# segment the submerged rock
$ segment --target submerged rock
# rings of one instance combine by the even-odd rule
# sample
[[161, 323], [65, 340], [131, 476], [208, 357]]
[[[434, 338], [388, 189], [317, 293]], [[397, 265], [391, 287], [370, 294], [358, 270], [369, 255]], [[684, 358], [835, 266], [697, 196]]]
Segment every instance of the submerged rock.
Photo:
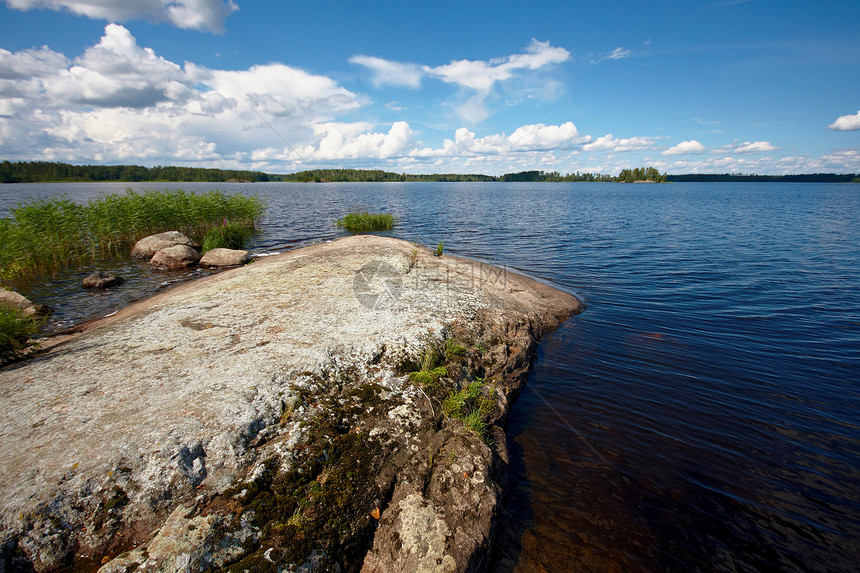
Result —
[[61, 562], [104, 563], [103, 572], [207, 570], [229, 565], [231, 570], [478, 571], [485, 565], [508, 471], [503, 426], [512, 399], [525, 383], [538, 338], [581, 307], [574, 297], [508, 271], [448, 255], [440, 258], [405, 241], [362, 235], [300, 249], [177, 287], [84, 327], [35, 360], [0, 370], [0, 406], [6, 414], [0, 430], [0, 544], [0, 562], [49, 570]]
[[124, 279], [122, 277], [109, 273], [101, 271], [97, 271], [84, 278], [82, 282], [82, 288], [89, 289], [104, 289], [120, 285], [124, 283]]
[[192, 248], [198, 248], [194, 241], [178, 231], [169, 231], [145, 237], [136, 242], [132, 249], [131, 254], [131, 258], [150, 259], [159, 251], [165, 248], [180, 245], [186, 245]]
[[181, 244], [170, 247], [162, 248], [150, 259], [150, 264], [155, 267], [169, 270], [185, 268], [195, 265], [201, 258], [200, 254], [193, 248], [187, 245]]
[[204, 253], [198, 264], [205, 266], [221, 267], [230, 266], [238, 266], [247, 263], [250, 259], [250, 253], [246, 250], [220, 248], [216, 248]]

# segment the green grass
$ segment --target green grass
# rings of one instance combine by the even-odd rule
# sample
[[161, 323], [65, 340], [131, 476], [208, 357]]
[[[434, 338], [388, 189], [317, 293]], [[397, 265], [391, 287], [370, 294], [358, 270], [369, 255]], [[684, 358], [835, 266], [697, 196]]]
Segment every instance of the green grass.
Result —
[[349, 213], [340, 219], [338, 219], [336, 223], [339, 228], [343, 228], [352, 233], [362, 233], [374, 231], [384, 231], [391, 230], [395, 223], [395, 219], [393, 215], [389, 213], [370, 213], [366, 211], [356, 211]]
[[49, 199], [37, 199], [26, 204], [19, 204], [10, 211], [10, 216], [0, 220], [0, 284], [14, 285], [16, 281], [41, 274], [51, 275], [60, 270], [104, 258], [127, 256], [132, 245], [143, 236], [171, 230], [179, 231], [200, 242], [209, 230], [220, 225], [233, 224], [252, 230], [263, 211], [263, 203], [256, 197], [212, 191], [198, 194], [181, 190], [147, 191], [139, 193], [130, 190], [123, 194], [104, 194], [84, 205], [77, 204], [62, 196]]
[[38, 318], [23, 316], [20, 310], [0, 304], [0, 365], [23, 355], [33, 344], [30, 340], [36, 336], [40, 328], [42, 320]]
[[431, 370], [424, 370], [411, 372], [409, 375], [410, 380], [421, 385], [423, 389], [433, 388], [439, 379], [448, 375], [447, 369], [443, 367], [438, 367]]
[[484, 439], [487, 439], [487, 426], [485, 420], [486, 416], [491, 412], [493, 405], [492, 399], [484, 394], [483, 389], [486, 383], [483, 379], [477, 378], [458, 391], [448, 394], [442, 404], [442, 411], [446, 417], [460, 419], [467, 428]]
[[234, 223], [226, 223], [222, 225], [211, 229], [205, 235], [202, 245], [202, 252], [205, 253], [216, 248], [239, 249], [243, 249], [245, 245], [246, 240], [251, 236], [252, 230], [242, 224]]
[[440, 242], [437, 246], [436, 251], [436, 256], [438, 257], [442, 256], [444, 247], [444, 242]]

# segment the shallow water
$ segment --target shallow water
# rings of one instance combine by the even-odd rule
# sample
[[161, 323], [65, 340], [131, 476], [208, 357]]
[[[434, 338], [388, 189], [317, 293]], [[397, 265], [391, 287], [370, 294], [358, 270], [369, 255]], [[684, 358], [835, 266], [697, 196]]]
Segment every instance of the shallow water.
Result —
[[[570, 291], [587, 300], [588, 308], [542, 342], [533, 375], [512, 411], [508, 427], [512, 464], [504, 542], [496, 563], [497, 571], [724, 571], [729, 570], [860, 571], [860, 229], [860, 186], [819, 184], [681, 184], [638, 186], [610, 184], [256, 184], [214, 184], [222, 190], [256, 193], [270, 205], [253, 250], [267, 253], [342, 235], [332, 222], [355, 205], [394, 212], [400, 222], [391, 234], [430, 246], [444, 240], [445, 251], [506, 265]], [[81, 271], [34, 285], [24, 294], [58, 309], [59, 320], [70, 322], [105, 313], [185, 276], [164, 276], [138, 264], [119, 261], [129, 283], [113, 293], [80, 293]], [[85, 200], [102, 190], [121, 191], [126, 184], [0, 185], [0, 211], [28, 196], [66, 192], [71, 199]], [[149, 184], [136, 186], [210, 190], [211, 184]]]

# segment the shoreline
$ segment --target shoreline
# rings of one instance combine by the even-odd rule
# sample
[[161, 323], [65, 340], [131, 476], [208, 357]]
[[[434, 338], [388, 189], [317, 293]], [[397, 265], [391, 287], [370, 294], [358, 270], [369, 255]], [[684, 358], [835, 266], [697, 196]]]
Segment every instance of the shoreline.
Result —
[[[539, 337], [582, 308], [577, 298], [504, 269], [448, 255], [440, 257], [402, 240], [360, 235], [298, 249], [176, 287], [87, 325], [31, 361], [0, 370], [0, 404], [14, 415], [1, 432], [0, 470], [7, 485], [0, 495], [3, 529], [3, 559], [10, 564], [28, 562], [41, 572], [70, 565], [70, 554], [82, 563], [104, 563], [103, 571], [171, 570], [179, 554], [201, 569], [293, 564], [370, 571], [429, 568], [440, 560], [461, 572], [488, 559], [507, 474], [503, 424], [513, 400], [526, 381]], [[473, 409], [481, 419], [476, 427], [464, 422]]]

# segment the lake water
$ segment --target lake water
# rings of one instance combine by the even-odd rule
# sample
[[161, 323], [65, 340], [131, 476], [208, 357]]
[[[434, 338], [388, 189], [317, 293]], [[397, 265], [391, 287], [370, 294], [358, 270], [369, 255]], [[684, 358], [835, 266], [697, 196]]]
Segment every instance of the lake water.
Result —
[[[465, 183], [371, 184], [135, 184], [136, 189], [158, 187], [249, 192], [266, 199], [269, 208], [254, 250], [275, 251], [343, 235], [332, 222], [354, 206], [393, 212], [400, 222], [391, 234], [432, 247], [443, 241], [447, 252], [505, 265], [578, 294], [588, 308], [542, 341], [531, 381], [513, 408], [508, 427], [512, 474], [495, 571], [860, 571], [860, 184], [670, 184], [666, 185]], [[57, 308], [58, 326], [103, 313], [189, 276], [155, 274], [144, 265], [118, 261], [131, 281], [116, 293], [81, 293], [82, 271], [32, 285], [25, 294]], [[127, 184], [0, 185], [0, 214], [17, 201], [64, 192], [72, 199], [85, 200], [103, 191], [122, 191]]]

